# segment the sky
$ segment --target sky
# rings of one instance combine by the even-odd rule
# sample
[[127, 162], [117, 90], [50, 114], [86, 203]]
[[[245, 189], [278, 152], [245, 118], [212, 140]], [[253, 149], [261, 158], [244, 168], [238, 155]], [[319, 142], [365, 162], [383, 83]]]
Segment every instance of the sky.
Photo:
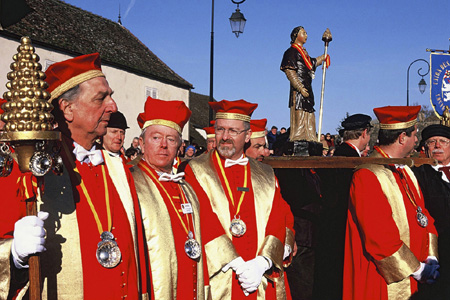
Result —
[[[333, 37], [328, 49], [332, 63], [326, 72], [324, 96], [322, 133], [337, 133], [336, 129], [347, 114], [364, 113], [374, 118], [373, 108], [389, 105], [406, 105], [408, 66], [417, 59], [430, 60], [430, 54], [426, 48], [449, 50], [450, 26], [450, 1], [440, 0], [378, 0], [374, 1], [358, 0], [304, 0], [247, 0], [239, 6], [247, 21], [244, 31], [238, 38], [231, 32], [229, 18], [237, 7], [231, 0], [215, 0], [214, 21], [214, 98], [232, 100], [242, 99], [259, 104], [253, 115], [253, 119], [268, 118], [268, 126], [289, 127], [289, 83], [284, 73], [279, 70], [284, 51], [290, 46], [290, 33], [295, 26], [304, 26], [309, 36], [305, 47], [312, 58], [324, 54], [324, 43], [321, 39], [325, 30], [329, 28]], [[65, 2], [117, 22], [120, 4], [122, 24], [173, 70], [194, 86], [193, 92], [209, 95], [211, 26], [211, 11], [212, 1], [184, 0], [67, 0]], [[424, 77], [428, 85], [424, 94], [419, 93], [418, 84], [421, 78], [418, 73], [426, 74], [428, 66], [419, 60], [410, 67], [409, 104], [430, 105], [430, 74]], [[322, 68], [318, 67], [313, 84], [315, 97], [316, 121], [318, 129], [322, 74]]]

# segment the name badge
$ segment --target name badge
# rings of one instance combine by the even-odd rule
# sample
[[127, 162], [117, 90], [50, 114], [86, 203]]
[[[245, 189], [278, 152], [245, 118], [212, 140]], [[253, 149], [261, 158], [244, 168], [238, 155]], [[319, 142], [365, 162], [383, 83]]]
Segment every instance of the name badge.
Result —
[[190, 203], [185, 203], [187, 204], [181, 204], [182, 212], [185, 214], [192, 214], [193, 212], [192, 207]]

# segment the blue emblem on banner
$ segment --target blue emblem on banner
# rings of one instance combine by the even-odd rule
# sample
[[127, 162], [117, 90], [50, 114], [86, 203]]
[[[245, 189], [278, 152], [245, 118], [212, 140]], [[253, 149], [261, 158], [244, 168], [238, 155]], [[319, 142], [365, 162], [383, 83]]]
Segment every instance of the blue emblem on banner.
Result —
[[434, 110], [441, 117], [447, 105], [450, 109], [450, 54], [443, 54], [431, 53], [430, 57], [431, 63], [431, 79], [430, 100]]

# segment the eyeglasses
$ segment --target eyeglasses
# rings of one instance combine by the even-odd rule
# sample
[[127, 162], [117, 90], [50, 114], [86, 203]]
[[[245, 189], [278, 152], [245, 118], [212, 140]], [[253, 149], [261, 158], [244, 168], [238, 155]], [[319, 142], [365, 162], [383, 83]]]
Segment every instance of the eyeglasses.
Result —
[[433, 140], [427, 140], [425, 144], [429, 147], [435, 147], [437, 142], [439, 142], [440, 145], [444, 147], [446, 147], [450, 144], [450, 140], [446, 139], [435, 139]]
[[222, 135], [226, 132], [228, 132], [228, 135], [232, 137], [235, 137], [244, 132], [248, 131], [248, 129], [246, 129], [239, 131], [235, 129], [226, 129], [222, 127], [218, 127], [214, 129], [216, 130], [215, 131], [216, 135]]

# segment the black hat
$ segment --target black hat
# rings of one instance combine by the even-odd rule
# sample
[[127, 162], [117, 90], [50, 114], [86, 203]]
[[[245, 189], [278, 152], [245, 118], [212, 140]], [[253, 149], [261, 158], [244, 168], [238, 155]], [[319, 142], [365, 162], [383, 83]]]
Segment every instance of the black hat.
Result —
[[424, 142], [428, 139], [434, 136], [439, 136], [444, 137], [450, 139], [450, 128], [446, 126], [439, 124], [433, 124], [423, 129], [422, 134], [422, 141], [424, 141]]
[[123, 130], [130, 128], [127, 125], [126, 119], [125, 117], [121, 112], [117, 111], [118, 112], [113, 113], [110, 115], [110, 119], [107, 127], [114, 128], [124, 129]]
[[364, 128], [372, 127], [370, 123], [372, 119], [371, 118], [370, 116], [362, 114], [355, 114], [348, 117], [343, 121], [342, 121], [341, 125], [344, 129], [339, 130], [339, 134], [342, 136], [344, 132], [344, 131], [351, 130], [366, 129]]

